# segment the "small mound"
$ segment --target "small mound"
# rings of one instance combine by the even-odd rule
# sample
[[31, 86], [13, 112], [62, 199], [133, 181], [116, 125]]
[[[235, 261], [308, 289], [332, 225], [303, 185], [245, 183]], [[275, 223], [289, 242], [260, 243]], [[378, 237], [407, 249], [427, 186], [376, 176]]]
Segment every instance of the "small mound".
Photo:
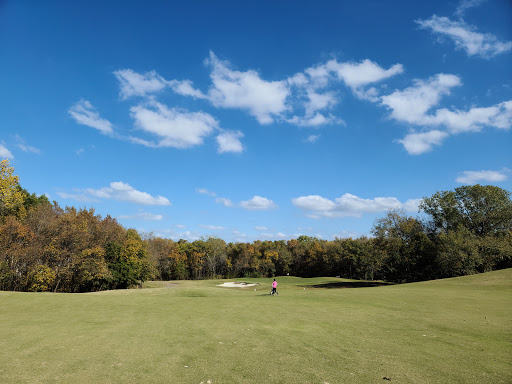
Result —
[[216, 286], [223, 287], [248, 287], [260, 285], [256, 283], [251, 283], [251, 284], [244, 282], [226, 282], [224, 283]]

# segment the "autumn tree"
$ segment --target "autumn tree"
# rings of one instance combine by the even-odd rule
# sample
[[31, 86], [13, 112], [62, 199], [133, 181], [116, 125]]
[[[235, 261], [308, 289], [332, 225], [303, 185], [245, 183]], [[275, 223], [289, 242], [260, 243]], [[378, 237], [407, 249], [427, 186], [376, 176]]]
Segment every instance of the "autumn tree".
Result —
[[14, 168], [10, 166], [9, 160], [2, 160], [0, 163], [0, 217], [15, 213], [23, 204], [23, 194], [20, 190], [19, 185], [19, 177], [13, 174]]

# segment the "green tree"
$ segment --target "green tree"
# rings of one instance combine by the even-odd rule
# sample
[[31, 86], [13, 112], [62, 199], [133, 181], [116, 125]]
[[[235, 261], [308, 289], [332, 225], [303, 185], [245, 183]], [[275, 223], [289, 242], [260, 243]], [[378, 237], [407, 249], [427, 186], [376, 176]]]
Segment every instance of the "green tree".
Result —
[[512, 229], [512, 203], [510, 192], [495, 186], [488, 186], [474, 185], [460, 187], [452, 191], [436, 192], [433, 196], [424, 198], [420, 204], [420, 208], [432, 218], [430, 223], [434, 231], [446, 233], [450, 230], [457, 230], [462, 225], [477, 236], [484, 236]]
[[455, 230], [450, 230], [446, 233], [439, 234], [439, 250], [436, 259], [436, 263], [438, 270], [438, 277], [443, 278], [473, 274], [477, 273], [482, 271], [483, 261], [479, 253], [479, 238], [466, 227], [461, 226]]
[[386, 259], [383, 268], [386, 279], [397, 282], [406, 282], [432, 279], [433, 272], [432, 270], [435, 254], [435, 248], [434, 244], [427, 234], [421, 221], [412, 217], [408, 217], [401, 210], [391, 210], [388, 215], [377, 220], [372, 231], [376, 238], [374, 245], [374, 252], [384, 252], [378, 257]]

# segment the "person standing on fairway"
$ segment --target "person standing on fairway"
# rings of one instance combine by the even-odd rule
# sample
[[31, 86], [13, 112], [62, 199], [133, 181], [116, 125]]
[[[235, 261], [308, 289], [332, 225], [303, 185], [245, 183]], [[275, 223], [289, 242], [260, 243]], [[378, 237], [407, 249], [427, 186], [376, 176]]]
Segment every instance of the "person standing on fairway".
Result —
[[274, 280], [272, 283], [272, 290], [271, 294], [276, 294], [277, 292], [277, 283], [275, 279]]

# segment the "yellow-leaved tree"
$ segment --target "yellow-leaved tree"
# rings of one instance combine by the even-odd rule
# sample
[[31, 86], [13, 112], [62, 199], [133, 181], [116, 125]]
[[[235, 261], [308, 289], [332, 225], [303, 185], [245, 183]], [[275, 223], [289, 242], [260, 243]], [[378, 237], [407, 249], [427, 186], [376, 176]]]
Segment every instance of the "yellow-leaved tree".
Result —
[[9, 160], [5, 159], [0, 162], [0, 217], [6, 216], [15, 212], [17, 208], [22, 207], [24, 199], [23, 195], [19, 187], [19, 177], [13, 174], [14, 168], [10, 166]]

